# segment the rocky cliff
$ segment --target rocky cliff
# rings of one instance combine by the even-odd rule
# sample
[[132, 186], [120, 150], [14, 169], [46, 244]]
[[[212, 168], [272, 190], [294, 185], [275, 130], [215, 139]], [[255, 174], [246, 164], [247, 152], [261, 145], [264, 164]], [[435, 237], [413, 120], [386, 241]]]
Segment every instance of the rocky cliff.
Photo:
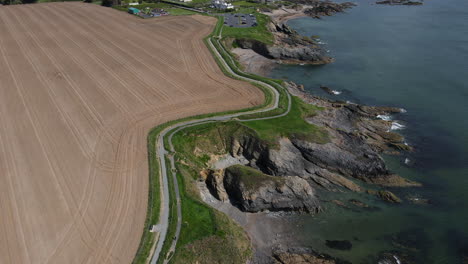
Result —
[[275, 40], [274, 44], [270, 45], [256, 40], [248, 39], [239, 39], [235, 40], [236, 44], [243, 49], [250, 49], [263, 56], [270, 59], [279, 60], [283, 63], [296, 63], [319, 64], [324, 64], [334, 61], [326, 55], [326, 51], [321, 48], [315, 41], [307, 37], [302, 36], [295, 31], [284, 24], [278, 24], [272, 21], [268, 26], [269, 31], [273, 33]]
[[[230, 167], [225, 170], [216, 170], [211, 172], [206, 181], [209, 188], [219, 200], [230, 201], [244, 211], [253, 212], [265, 210], [292, 210], [317, 211], [320, 207], [315, 189], [331, 191], [348, 190], [358, 192], [366, 191], [362, 183], [374, 184], [383, 187], [401, 187], [416, 186], [420, 184], [405, 179], [389, 171], [380, 155], [382, 152], [395, 154], [403, 150], [412, 150], [404, 142], [402, 136], [391, 131], [392, 121], [381, 120], [376, 116], [399, 112], [399, 108], [365, 106], [342, 102], [338, 102], [316, 97], [303, 93], [297, 85], [289, 84], [290, 92], [308, 102], [324, 108], [306, 121], [324, 128], [328, 132], [330, 140], [324, 144], [312, 142], [299, 138], [281, 138], [275, 146], [261, 140], [253, 133], [239, 133], [226, 139], [228, 156], [235, 160], [243, 160], [244, 170], [237, 167]], [[387, 201], [398, 202], [400, 198], [378, 195], [389, 192], [369, 192]]]
[[306, 101], [325, 108], [321, 111], [318, 111], [316, 115], [307, 119], [309, 122], [325, 128], [330, 136], [330, 143], [320, 144], [306, 141], [299, 138], [282, 138], [279, 142], [278, 147], [272, 148], [251, 136], [234, 138], [232, 143], [231, 155], [235, 157], [244, 156], [249, 162], [249, 166], [256, 168], [267, 174], [277, 176], [296, 175], [331, 191], [340, 186], [353, 191], [361, 191], [361, 188], [356, 180], [384, 186], [415, 186], [419, 184], [407, 180], [389, 171], [384, 161], [379, 154], [383, 152], [395, 154], [402, 150], [411, 150], [409, 146], [405, 145], [403, 137], [396, 133], [390, 131], [393, 121], [378, 120], [377, 115], [387, 115], [391, 113], [400, 112], [398, 108], [362, 106], [343, 102], [336, 102], [308, 95], [300, 91], [296, 85], [290, 85], [291, 92], [302, 97]]
[[274, 262], [272, 263], [279, 264], [295, 264], [299, 263], [304, 264], [350, 264], [350, 262], [345, 261], [330, 256], [326, 254], [321, 254], [309, 248], [293, 247], [285, 249], [280, 247], [275, 249], [273, 253]]
[[300, 211], [311, 212], [319, 210], [319, 204], [313, 190], [307, 181], [297, 176], [293, 176], [277, 177], [266, 175], [259, 171], [252, 168], [239, 165], [234, 165], [223, 170], [214, 172], [210, 174], [207, 180], [207, 184], [216, 197], [227, 200], [228, 199], [242, 210], [248, 212], [257, 212], [266, 210], [273, 211]]
[[423, 5], [423, 2], [416, 1], [404, 0], [386, 0], [382, 1], [377, 1], [376, 4], [394, 5]]
[[346, 10], [356, 5], [351, 2], [336, 3], [329, 1], [307, 0], [294, 0], [293, 2], [304, 4], [311, 7], [305, 9], [304, 12], [307, 15], [315, 18], [319, 18], [323, 16], [330, 16], [340, 12], [344, 12]]

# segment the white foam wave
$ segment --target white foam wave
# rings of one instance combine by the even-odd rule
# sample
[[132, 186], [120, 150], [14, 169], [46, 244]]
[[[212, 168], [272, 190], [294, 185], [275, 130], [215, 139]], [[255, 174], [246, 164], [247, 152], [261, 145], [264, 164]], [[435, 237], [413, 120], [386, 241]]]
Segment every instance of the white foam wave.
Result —
[[380, 119], [385, 121], [389, 121], [392, 120], [391, 116], [387, 115], [377, 115], [376, 117]]
[[397, 122], [392, 122], [392, 124], [390, 130], [401, 130], [405, 128], [405, 126]]
[[334, 95], [338, 95], [342, 93], [341, 91], [334, 90], [331, 91]]
[[408, 111], [406, 109], [402, 108], [400, 108], [400, 112], [402, 113], [406, 113]]

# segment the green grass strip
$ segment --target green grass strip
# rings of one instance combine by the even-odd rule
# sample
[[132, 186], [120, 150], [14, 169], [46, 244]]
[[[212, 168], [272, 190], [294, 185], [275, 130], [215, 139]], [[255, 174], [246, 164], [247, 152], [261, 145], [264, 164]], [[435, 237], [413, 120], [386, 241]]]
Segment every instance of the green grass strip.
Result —
[[[241, 110], [220, 112], [201, 115], [171, 121], [153, 128], [148, 135], [148, 145], [149, 184], [148, 207], [142, 239], [134, 259], [132, 263], [138, 264], [144, 263], [148, 260], [151, 248], [154, 242], [154, 234], [148, 231], [151, 226], [158, 223], [159, 219], [161, 200], [159, 176], [160, 165], [157, 158], [155, 143], [159, 135], [165, 128], [181, 122], [228, 114], [245, 112], [263, 108], [269, 105], [273, 102], [273, 94], [269, 89], [257, 84], [252, 83], [263, 91], [265, 95], [265, 100], [262, 105]], [[267, 78], [241, 72], [233, 62], [231, 55], [227, 53], [223, 46], [217, 40], [212, 42], [223, 58], [235, 73], [249, 78], [267, 83], [275, 87], [280, 93], [280, 110], [276, 109], [267, 113], [261, 113], [262, 116], [271, 116], [276, 115], [281, 111], [285, 111], [287, 105], [287, 101], [285, 88], [281, 86], [282, 81]], [[170, 219], [168, 232], [161, 253], [160, 261], [167, 255], [175, 230], [176, 221], [170, 221], [177, 219], [176, 210], [171, 209]], [[217, 23], [212, 33], [204, 39], [206, 45], [208, 38], [216, 38], [213, 36], [218, 36], [223, 24], [223, 19], [219, 18]], [[232, 78], [239, 79], [227, 72], [224, 66], [214, 54], [209, 45], [207, 46], [221, 69], [226, 75]], [[174, 195], [173, 184], [169, 179], [170, 194]], [[171, 204], [173, 204], [175, 199], [171, 199]], [[167, 144], [167, 138], [163, 141]]]

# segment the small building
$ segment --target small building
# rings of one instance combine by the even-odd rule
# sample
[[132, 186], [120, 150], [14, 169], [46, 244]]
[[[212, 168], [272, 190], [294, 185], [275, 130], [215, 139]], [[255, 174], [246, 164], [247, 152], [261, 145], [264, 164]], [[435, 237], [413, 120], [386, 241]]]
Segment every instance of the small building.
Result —
[[136, 8], [132, 7], [131, 7], [129, 8], [128, 9], [128, 13], [132, 14], [136, 14], [140, 13], [140, 10]]
[[192, 0], [180, 0], [180, 1], [185, 3], [188, 2], [192, 2]]
[[133, 2], [135, 3], [130, 3], [127, 5], [131, 6], [135, 6], [140, 4], [137, 2]]
[[212, 4], [214, 8], [222, 10], [230, 9], [234, 9], [234, 6], [230, 3], [228, 3], [223, 0], [213, 0]]

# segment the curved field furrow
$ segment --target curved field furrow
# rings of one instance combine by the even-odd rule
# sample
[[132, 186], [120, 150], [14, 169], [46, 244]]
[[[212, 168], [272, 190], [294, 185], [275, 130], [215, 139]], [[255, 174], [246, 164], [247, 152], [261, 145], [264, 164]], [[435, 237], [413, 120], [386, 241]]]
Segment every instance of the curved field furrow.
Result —
[[[139, 82], [139, 80], [135, 75], [123, 70], [122, 69], [125, 63], [117, 60], [114, 57], [117, 53], [109, 53], [109, 51], [105, 45], [101, 43], [102, 41], [98, 39], [93, 41], [88, 31], [82, 28], [75, 23], [69, 22], [70, 19], [64, 15], [64, 12], [59, 12], [45, 5], [37, 8], [38, 9], [45, 7], [49, 12], [41, 10], [38, 12], [43, 12], [48, 16], [52, 16], [54, 21], [61, 21], [59, 24], [64, 33], [68, 31], [63, 27], [66, 26], [71, 30], [72, 38], [81, 43], [79, 45], [84, 49], [83, 52], [87, 52], [99, 62], [101, 67], [105, 68], [110, 73], [112, 78], [118, 81], [121, 85], [125, 87], [125, 91], [136, 97], [139, 101], [147, 106], [151, 106], [153, 104], [151, 100], [137, 91], [131, 88], [135, 82]], [[132, 99], [127, 97], [127, 100]], [[125, 103], [125, 100], [121, 101]], [[56, 15], [59, 17], [54, 17]]]
[[[167, 95], [164, 90], [158, 91], [150, 88], [152, 87], [151, 82], [147, 80], [148, 76], [141, 73], [133, 63], [129, 63], [128, 59], [129, 60], [139, 61], [137, 59], [127, 54], [125, 49], [121, 49], [114, 41], [109, 41], [105, 38], [93, 42], [102, 50], [102, 51], [108, 55], [108, 57], [114, 59], [119, 65], [119, 74], [129, 76], [127, 75], [132, 75], [126, 78], [132, 78], [133, 82], [139, 86], [146, 89], [141, 92], [147, 96], [143, 99], [151, 106], [151, 101], [163, 100], [167, 100], [169, 99]], [[96, 36], [101, 36], [105, 34], [106, 30], [103, 29], [102, 31], [98, 32], [91, 27], [86, 27], [83, 23], [81, 25], [86, 28], [86, 33], [94, 32]], [[74, 20], [73, 27], [80, 27], [80, 21], [81, 20]], [[118, 51], [114, 51], [110, 47], [111, 46], [117, 47]], [[74, 19], [74, 16], [70, 16], [67, 20]], [[90, 35], [88, 35], [88, 40], [90, 40]], [[50, 9], [54, 12], [57, 12], [53, 9]]]
[[[148, 42], [155, 44], [149, 49], [152, 50], [156, 49], [156, 51], [152, 54], [146, 51], [141, 46], [136, 48], [135, 51], [146, 54], [141, 58], [146, 59], [151, 59], [151, 61], [155, 66], [161, 63], [160, 56], [161, 58], [161, 50], [163, 51], [167, 49], [172, 47], [172, 45], [169, 47], [166, 46], [164, 49], [159, 48], [161, 47], [160, 43], [164, 42], [165, 38], [161, 38], [157, 37], [157, 41]], [[126, 36], [127, 38], [132, 39], [132, 43], [147, 43], [145, 42], [139, 42], [137, 38], [143, 38], [143, 40], [148, 40], [147, 35], [151, 35], [149, 31], [148, 34], [136, 34], [131, 30], [127, 31], [121, 33], [122, 36]], [[169, 24], [167, 23], [162, 27], [154, 28], [154, 31], [158, 30], [158, 32], [154, 32], [157, 36], [164, 36], [170, 34], [172, 30], [167, 30], [166, 32], [162, 32], [162, 30], [168, 28], [173, 25], [173, 23]], [[164, 62], [169, 61], [174, 61], [179, 56], [173, 56], [169, 59], [164, 59], [163, 63]], [[162, 70], [164, 75], [171, 74], [171, 71], [167, 71], [168, 68], [164, 67]], [[189, 31], [185, 34], [201, 34], [194, 29], [193, 31]], [[172, 83], [180, 89], [183, 89], [176, 83]], [[105, 22], [103, 21], [94, 26], [102, 25]], [[204, 34], [204, 35], [208, 34], [211, 30], [211, 29]], [[177, 70], [180, 71], [180, 65]], [[124, 41], [128, 41], [128, 39], [124, 39]], [[173, 54], [177, 54], [177, 52], [173, 52]], [[191, 28], [191, 25], [187, 27]], [[166, 63], [162, 65], [167, 65]]]
[[200, 114], [245, 108], [263, 102], [263, 93], [249, 84], [227, 78], [222, 73], [201, 40], [212, 30], [216, 20], [209, 17], [165, 17], [149, 20], [142, 20], [115, 10], [85, 3], [49, 3], [32, 5], [0, 6], [0, 210], [0, 263], [130, 263], [136, 252], [144, 226], [148, 193], [147, 134], [153, 126], [172, 120]]
[[[108, 33], [112, 33], [113, 37], [117, 38], [122, 42], [126, 42], [130, 45], [135, 48], [135, 51], [139, 51], [146, 56], [151, 57], [151, 61], [164, 65], [164, 68], [173, 71], [179, 71], [180, 58], [179, 58], [171, 53], [177, 48], [171, 47], [172, 41], [162, 36], [166, 36], [170, 32], [168, 27], [171, 23], [164, 22], [156, 28], [152, 27], [148, 29], [145, 24], [137, 25], [131, 24], [129, 25], [120, 19], [121, 15], [118, 10], [116, 14], [105, 18], [100, 16], [96, 16], [91, 20], [85, 21], [89, 25], [104, 27], [109, 23], [116, 24], [116, 30]], [[78, 17], [82, 17], [84, 14], [77, 9], [73, 11]], [[182, 37], [183, 34], [187, 34], [187, 30], [182, 33], [177, 34]], [[134, 30], [138, 27], [138, 32]], [[173, 34], [177, 32], [172, 32]]]
[[[166, 36], [160, 32], [173, 23], [164, 22], [156, 28], [153, 27], [148, 30], [145, 26], [146, 22], [141, 20], [145, 24], [129, 24], [121, 20], [121, 12], [113, 10], [114, 14], [107, 14], [110, 16], [97, 16], [86, 21], [87, 24], [91, 25], [104, 27], [109, 24], [116, 25], [116, 30], [108, 33], [115, 33], [114, 36], [125, 42], [129, 42], [134, 47], [145, 51], [145, 55], [151, 56], [156, 54], [163, 60], [157, 63], [163, 63], [164, 67], [177, 72], [180, 62], [180, 58], [172, 55], [170, 51], [174, 48], [168, 45], [172, 44], [170, 40], [162, 36]], [[71, 12], [78, 17], [86, 17], [83, 12], [79, 12], [82, 6], [79, 6]], [[182, 32], [172, 32], [177, 34], [183, 38], [183, 34], [187, 34], [187, 29]], [[96, 10], [99, 12], [105, 12], [102, 10]], [[136, 17], [130, 16], [131, 20]], [[136, 27], [139, 31], [135, 31]], [[165, 26], [163, 28], [159, 26]]]
[[[61, 157], [60, 150], [62, 149], [54, 143], [50, 144], [39, 141], [42, 147], [44, 153], [52, 153], [51, 147], [54, 148], [57, 153], [55, 158], [53, 157], [49, 157], [49, 154], [44, 154], [49, 164], [52, 169], [52, 173], [56, 182], [59, 186], [59, 190], [61, 190], [61, 195], [65, 198], [68, 211], [70, 215], [74, 214], [73, 212], [79, 207], [76, 196], [73, 191], [73, 188], [69, 187], [74, 184], [69, 178], [65, 177], [59, 177], [56, 175], [63, 174], [70, 174], [70, 171], [66, 171], [67, 167], [53, 164], [59, 162], [59, 157]], [[81, 232], [89, 237], [92, 235], [91, 234], [85, 225], [84, 232]], [[30, 114], [32, 119], [39, 120], [34, 112]], [[35, 68], [33, 63], [29, 60], [32, 66], [37, 70], [37, 64]], [[35, 125], [40, 131], [40, 125]], [[31, 55], [29, 51], [24, 53]], [[25, 47], [20, 44], [20, 46]], [[23, 95], [20, 96], [24, 97]]]
[[63, 50], [80, 68], [84, 71], [115, 106], [120, 110], [122, 114], [127, 113], [131, 113], [130, 109], [126, 105], [119, 101], [119, 97], [111, 91], [109, 85], [106, 85], [98, 75], [98, 71], [102, 70], [98, 67], [105, 64], [98, 65], [95, 58], [84, 52], [78, 55], [77, 52], [83, 48], [65, 31], [60, 35], [49, 34], [50, 29], [54, 31], [58, 29], [55, 23], [50, 23], [46, 16], [44, 16], [42, 12], [35, 12], [36, 7], [29, 5], [25, 7], [28, 9], [25, 13], [27, 18], [32, 19], [34, 23], [40, 27], [42, 32], [54, 40], [57, 45], [66, 46]]
[[[165, 76], [169, 75], [174, 71], [179, 71], [174, 67], [167, 67], [169, 62], [180, 59], [176, 57], [166, 58], [160, 56], [165, 53], [160, 44], [158, 48], [153, 47], [144, 49], [142, 46], [136, 43], [150, 43], [152, 42], [157, 43], [161, 41], [160, 39], [155, 40], [144, 36], [146, 34], [137, 34], [132, 30], [121, 30], [120, 37], [111, 31], [106, 30], [102, 25], [103, 23], [87, 20], [87, 24], [91, 24], [93, 22], [92, 26], [87, 27], [84, 25], [89, 31], [97, 32], [93, 29], [101, 29], [99, 35], [105, 34], [109, 34], [109, 40], [115, 38], [115, 41], [111, 41], [105, 46], [113, 46], [119, 51], [115, 53], [118, 57], [121, 54], [125, 54], [121, 47], [118, 43], [126, 42], [132, 48], [125, 50], [129, 56], [122, 60], [127, 61], [134, 60], [146, 67], [151, 69], [155, 72], [160, 73], [157, 75], [149, 75], [145, 76], [141, 74], [139, 77], [145, 79], [147, 83], [162, 82], [167, 82], [167, 86], [171, 86], [176, 87], [178, 91], [185, 92], [185, 95], [193, 96], [193, 94], [189, 94], [188, 92], [178, 80], [173, 80]], [[76, 13], [76, 18], [83, 15], [79, 13]], [[141, 42], [137, 41], [140, 35], [142, 40]], [[133, 73], [137, 74], [139, 73], [135, 68]], [[123, 39], [122, 36], [126, 36]], [[167, 71], [171, 69], [172, 71]]]
[[[91, 154], [88, 151], [84, 146], [88, 144], [84, 138], [79, 136], [80, 132], [80, 131], [72, 122], [68, 121], [71, 120], [70, 115], [65, 111], [60, 111], [64, 108], [59, 107], [57, 103], [56, 102], [55, 98], [60, 97], [54, 92], [53, 88], [48, 91], [51, 99], [59, 111], [60, 114], [65, 121], [66, 119], [66, 124], [70, 129], [71, 133], [78, 143], [77, 145], [80, 146], [82, 153], [88, 156]], [[37, 74], [37, 76], [41, 81], [43, 83], [47, 83], [43, 74]], [[0, 34], [5, 35], [5, 34], [9, 34], [7, 29], [2, 28]], [[35, 65], [31, 60], [27, 58], [28, 61], [32, 67], [36, 70], [37, 70], [37, 66], [36, 68]], [[2, 23], [5, 27], [9, 24], [6, 23]], [[88, 118], [82, 117], [86, 120]], [[13, 36], [12, 39], [14, 39]]]

